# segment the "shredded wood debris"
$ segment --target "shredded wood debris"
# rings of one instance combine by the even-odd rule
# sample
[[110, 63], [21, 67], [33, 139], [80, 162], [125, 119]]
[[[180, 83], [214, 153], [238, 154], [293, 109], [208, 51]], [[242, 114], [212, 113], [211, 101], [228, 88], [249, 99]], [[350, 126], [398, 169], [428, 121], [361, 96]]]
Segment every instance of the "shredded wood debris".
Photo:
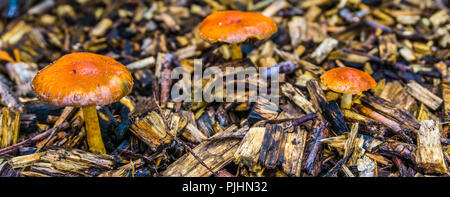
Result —
[[[396, 1], [388, 0], [303, 0], [248, 0], [240, 1], [218, 0], [127, 1], [97, 0], [60, 1], [50, 0], [2, 0], [0, 6], [0, 176], [17, 177], [155, 177], [168, 176], [205, 177], [211, 176], [270, 177], [284, 176], [303, 177], [313, 176], [328, 177], [396, 177], [449, 176], [450, 152], [450, 81], [449, 77], [450, 51], [449, 1], [419, 0]], [[96, 107], [106, 154], [91, 153], [87, 140], [88, 135], [82, 110], [75, 107], [54, 106], [39, 100], [33, 90], [31, 82], [38, 72], [62, 56], [74, 52], [90, 52], [111, 57], [127, 67], [135, 80], [131, 94], [110, 105]], [[199, 25], [209, 14], [226, 10], [257, 11], [277, 24], [277, 32], [263, 40], [250, 39], [236, 46], [223, 43], [210, 43], [199, 36]], [[329, 70], [337, 67], [351, 67], [366, 72], [377, 82], [376, 87], [358, 94], [348, 95], [334, 91], [321, 82], [321, 75]], [[229, 68], [254, 68], [257, 72], [242, 78], [238, 77], [242, 69], [209, 78], [196, 78], [195, 72], [199, 63], [203, 65], [201, 72], [215, 67], [224, 72]], [[264, 88], [273, 87], [267, 94], [277, 92], [277, 102], [259, 95], [252, 100], [250, 95]], [[239, 98], [220, 89], [221, 85], [243, 88], [247, 94]], [[184, 93], [191, 87], [192, 99], [178, 101], [171, 90], [179, 87]], [[206, 95], [223, 101], [195, 100], [194, 96], [213, 89], [213, 95]], [[336, 85], [345, 86], [342, 76], [336, 76]], [[172, 79], [182, 69], [182, 78]], [[233, 59], [240, 51], [243, 59]], [[351, 107], [339, 105], [343, 101]], [[262, 83], [262, 78], [271, 79]]]

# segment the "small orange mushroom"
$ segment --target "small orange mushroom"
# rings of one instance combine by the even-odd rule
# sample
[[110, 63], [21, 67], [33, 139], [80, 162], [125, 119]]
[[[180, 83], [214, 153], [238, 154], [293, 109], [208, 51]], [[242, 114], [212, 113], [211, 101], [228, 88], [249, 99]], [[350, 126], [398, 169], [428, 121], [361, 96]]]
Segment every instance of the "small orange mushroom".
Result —
[[240, 44], [252, 38], [259, 40], [263, 40], [268, 38], [277, 31], [277, 27], [273, 20], [261, 14], [253, 12], [231, 11], [220, 11], [212, 14], [206, 17], [199, 27], [199, 36], [204, 39], [212, 43], [220, 42], [224, 42], [232, 45], [232, 59], [241, 59], [242, 55], [240, 47]]
[[360, 94], [364, 91], [375, 88], [376, 84], [375, 80], [368, 74], [360, 70], [350, 67], [341, 67], [337, 68], [333, 68], [326, 72], [321, 76], [321, 80], [323, 84], [332, 90], [336, 92], [343, 93], [341, 100], [341, 107], [348, 110], [351, 106], [352, 100], [352, 94]]
[[88, 144], [92, 152], [101, 153], [106, 153], [101, 134], [96, 110], [96, 106], [108, 105], [108, 104], [119, 101], [123, 97], [127, 95], [131, 92], [133, 85], [133, 79], [130, 72], [125, 66], [111, 58], [106, 56], [89, 53], [72, 53], [62, 57], [50, 65], [40, 71], [34, 78], [32, 82], [32, 88], [40, 100], [44, 101], [57, 106], [68, 106], [81, 107], [85, 121]]

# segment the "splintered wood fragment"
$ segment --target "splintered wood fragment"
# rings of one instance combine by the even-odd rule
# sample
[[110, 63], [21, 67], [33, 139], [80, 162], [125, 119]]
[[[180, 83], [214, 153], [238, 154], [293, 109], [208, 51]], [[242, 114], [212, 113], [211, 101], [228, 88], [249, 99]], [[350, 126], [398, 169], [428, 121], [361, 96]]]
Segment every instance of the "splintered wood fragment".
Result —
[[358, 63], [359, 63], [363, 64], [369, 61], [370, 59], [369, 57], [354, 53], [349, 53], [343, 50], [336, 50], [332, 52], [331, 52], [329, 56], [329, 60], [333, 60], [337, 59], [349, 62]]
[[323, 148], [323, 144], [320, 140], [324, 139], [324, 138], [328, 137], [328, 123], [322, 120], [318, 119], [319, 120], [316, 120], [314, 124], [312, 134], [313, 132], [313, 137], [312, 141], [308, 143], [307, 148], [307, 152], [310, 153], [306, 156], [306, 160], [303, 168], [305, 169], [307, 173], [311, 176], [317, 176], [319, 173], [322, 166], [322, 163], [320, 158], [322, 154]]
[[379, 150], [383, 151], [381, 152], [386, 152], [391, 154], [408, 160], [412, 162], [416, 162], [415, 161], [417, 146], [413, 144], [405, 143], [392, 140], [388, 140], [378, 146]]
[[375, 154], [370, 153], [366, 153], [365, 156], [366, 156], [380, 164], [387, 166], [392, 165], [392, 161], [391, 161], [383, 156]]
[[328, 55], [338, 44], [338, 41], [335, 39], [329, 37], [322, 41], [322, 42], [315, 50], [310, 56], [311, 58], [315, 59], [316, 63], [321, 63]]
[[382, 124], [387, 127], [393, 132], [401, 136], [406, 140], [409, 142], [412, 142], [412, 140], [404, 131], [400, 124], [393, 120], [392, 120], [373, 110], [360, 104], [356, 104], [355, 107], [357, 110]]
[[208, 137], [208, 136], [197, 128], [197, 127], [190, 123], [189, 122], [186, 126], [185, 130], [183, 131], [182, 136], [191, 142], [195, 143], [199, 143], [209, 138]]
[[300, 5], [300, 8], [305, 9], [315, 6], [328, 5], [332, 4], [331, 3], [330, 1], [324, 0], [305, 0], [307, 1], [302, 1]]
[[141, 69], [146, 68], [152, 66], [154, 66], [156, 61], [154, 57], [155, 56], [149, 56], [149, 57], [136, 61], [127, 65], [126, 65], [128, 69], [133, 70]]
[[[235, 153], [238, 148], [241, 139], [235, 138], [223, 138], [222, 140], [206, 141], [202, 142], [193, 149], [192, 148], [193, 153], [209, 167], [213, 172], [217, 172], [232, 161]], [[167, 167], [167, 169], [160, 175], [167, 177], [207, 177], [212, 175], [212, 172], [198, 162], [198, 160], [188, 152]], [[235, 127], [231, 126], [230, 129], [226, 129], [225, 131], [215, 134], [212, 138], [219, 138], [223, 136], [234, 132], [238, 132]]]
[[[65, 158], [66, 154], [70, 154], [70, 152], [63, 151], [59, 151], [53, 152], [48, 150], [40, 159], [42, 163], [46, 163], [51, 165], [51, 168], [61, 171], [74, 173], [79, 174], [83, 176], [96, 176], [101, 172], [105, 170], [112, 170], [114, 162], [111, 160], [108, 161], [111, 162], [111, 165], [105, 166], [100, 166], [98, 162], [103, 162], [96, 159], [91, 161], [87, 158], [80, 157], [79, 159], [69, 158]], [[31, 167], [32, 170], [35, 164], [34, 163]], [[73, 155], [68, 155], [71, 156]]]
[[66, 120], [71, 118], [75, 111], [74, 108], [75, 110], [75, 108], [71, 106], [67, 106], [67, 108], [66, 106], [60, 116], [54, 124], [53, 127], [58, 127], [66, 121]]
[[323, 69], [320, 67], [305, 60], [299, 60], [298, 62], [301, 67], [307, 71], [311, 72], [312, 73], [317, 76], [321, 76], [319, 75], [323, 74]]
[[295, 127], [294, 132], [290, 132], [285, 134], [284, 143], [284, 149], [282, 167], [284, 172], [290, 176], [300, 177], [302, 168], [304, 151], [306, 146], [307, 136], [307, 131], [299, 127]]
[[299, 57], [292, 53], [284, 51], [280, 49], [276, 48], [274, 48], [274, 52], [278, 55], [283, 59], [289, 61], [295, 62], [299, 60]]
[[180, 113], [182, 117], [184, 117], [186, 119], [188, 124], [192, 124], [193, 126], [197, 127], [197, 124], [195, 118], [195, 114], [191, 111], [182, 110]]
[[23, 175], [15, 170], [13, 168], [8, 161], [4, 160], [5, 159], [0, 159], [0, 177], [23, 177]]
[[[233, 138], [240, 139], [244, 138], [249, 129], [249, 125], [245, 125], [238, 129], [236, 125], [232, 125], [228, 127], [227, 130], [236, 130], [235, 132], [231, 132], [225, 133], [222, 135], [221, 135], [214, 137], [214, 136], [207, 139], [207, 141], [215, 141], [224, 139], [229, 138]], [[248, 120], [244, 119], [243, 118], [242, 122], [246, 122]], [[223, 130], [220, 132], [223, 133]]]
[[37, 172], [27, 171], [23, 171], [19, 173], [21, 174], [20, 175], [27, 177], [50, 177], [52, 176], [44, 174]]
[[267, 78], [269, 78], [277, 74], [283, 73], [286, 74], [290, 74], [294, 72], [295, 70], [299, 68], [299, 66], [295, 63], [291, 61], [284, 61], [286, 62], [281, 62], [277, 64], [274, 64], [269, 67], [267, 67], [267, 70], [263, 70], [265, 71], [259, 73], [261, 77], [262, 76], [265, 75], [264, 77]]
[[[54, 123], [53, 128], [57, 128], [58, 127], [66, 121], [69, 117], [69, 116], [73, 115], [74, 109], [74, 107], [68, 106], [66, 107], [65, 107], [62, 113], [58, 118], [56, 122]], [[36, 154], [38, 151], [39, 153], [42, 148], [46, 147], [51, 140], [58, 131], [59, 130], [53, 130], [53, 132], [47, 138], [45, 141], [42, 141], [35, 146], [37, 147]]]
[[348, 137], [349, 133], [345, 133], [343, 134], [338, 136], [325, 138], [321, 139], [320, 142], [328, 145], [333, 148], [335, 148], [339, 155], [344, 155], [345, 147], [346, 144], [348, 140]]
[[134, 134], [145, 143], [152, 148], [155, 148], [163, 144], [171, 143], [173, 139], [166, 133], [169, 132], [173, 135], [176, 135], [178, 131], [185, 127], [187, 121], [185, 117], [181, 117], [177, 114], [171, 114], [169, 124], [169, 131], [166, 131], [165, 129], [163, 120], [160, 114], [155, 111], [153, 111], [142, 119], [137, 121], [136, 123], [131, 125], [130, 130]]
[[396, 18], [397, 21], [402, 24], [411, 25], [416, 24], [421, 18], [421, 17], [417, 15], [412, 15], [412, 14], [410, 15], [397, 15]]
[[417, 136], [417, 142], [416, 159], [417, 165], [423, 169], [425, 173], [435, 173], [446, 174], [447, 170], [440, 140], [441, 138], [441, 133], [439, 129], [439, 123], [432, 120], [421, 120], [421, 126]]
[[197, 121], [198, 129], [208, 136], [209, 137], [213, 136], [215, 133], [215, 132], [211, 123], [211, 119], [205, 114], [203, 114], [203, 115], [199, 117]]
[[413, 45], [414, 50], [418, 53], [422, 54], [427, 55], [431, 54], [431, 50], [430, 46], [425, 43], [419, 42], [414, 42]]
[[345, 109], [343, 110], [342, 110], [344, 117], [351, 120], [362, 122], [366, 124], [370, 122], [371, 120], [372, 119], [368, 118], [367, 117], [353, 111], [351, 110]]
[[45, 154], [45, 152], [40, 152], [42, 153], [37, 153], [26, 155], [14, 157], [9, 160], [10, 165], [14, 168], [19, 168], [29, 166], [35, 162], [39, 161], [41, 156]]
[[421, 102], [432, 109], [432, 110], [436, 110], [439, 108], [443, 101], [442, 99], [435, 95], [427, 89], [422, 86], [416, 82], [414, 81], [410, 81], [407, 85], [406, 89], [408, 93]]
[[103, 154], [96, 154], [88, 152], [78, 149], [72, 149], [68, 150], [62, 149], [51, 149], [45, 152], [47, 153], [40, 157], [42, 161], [46, 161], [51, 163], [62, 158], [73, 161], [77, 162], [86, 163], [91, 167], [94, 168], [105, 169], [112, 170], [116, 163], [114, 160], [114, 157], [109, 155]]
[[307, 82], [307, 88], [314, 105], [316, 109], [318, 109], [320, 113], [322, 118], [326, 120], [331, 126], [334, 132], [335, 132], [339, 135], [351, 131], [346, 124], [344, 118], [340, 109], [336, 102], [332, 101], [330, 102], [328, 101], [317, 80], [314, 79]]
[[370, 136], [359, 134], [358, 135], [359, 138], [364, 140], [364, 146], [361, 146], [361, 148], [364, 148], [368, 152], [374, 152], [375, 148], [376, 150], [378, 146], [384, 142], [382, 141], [377, 139]]
[[[355, 146], [358, 132], [359, 124], [358, 122], [357, 122], [352, 125], [351, 131], [345, 143], [344, 150], [344, 158], [346, 157], [350, 157], [350, 154], [353, 153], [356, 147]], [[351, 166], [353, 163], [349, 161]]]
[[133, 169], [135, 169], [145, 164], [146, 163], [142, 160], [144, 159], [139, 159], [135, 161], [129, 161], [131, 162], [127, 164], [119, 167], [116, 169], [104, 172], [97, 176], [100, 177], [128, 177], [131, 171], [132, 173]]
[[399, 52], [402, 57], [409, 62], [412, 62], [416, 60], [416, 56], [413, 51], [412, 49], [411, 51], [411, 49], [407, 47], [404, 47], [400, 49]]
[[265, 132], [261, 150], [259, 157], [259, 163], [263, 165], [269, 169], [274, 169], [278, 164], [278, 160], [281, 154], [282, 154], [284, 135], [283, 129], [284, 131], [283, 125], [279, 124], [267, 124], [266, 126], [266, 130]]
[[365, 21], [364, 19], [364, 24], [374, 29], [379, 29], [383, 31], [384, 32], [388, 33], [392, 33], [394, 31], [389, 27], [379, 23], [376, 21], [370, 19], [366, 19]]
[[367, 95], [361, 98], [361, 100], [363, 104], [368, 105], [381, 112], [396, 120], [404, 125], [411, 127], [415, 129], [419, 129], [420, 125], [416, 118], [408, 112], [400, 108], [395, 107], [394, 104], [382, 98], [374, 96], [367, 94]]
[[318, 15], [319, 16], [322, 12], [322, 8], [321, 10], [318, 6], [313, 6], [309, 9], [308, 10], [306, 14], [305, 15], [305, 19], [306, 17], [308, 21], [314, 21]]
[[225, 10], [226, 8], [225, 6], [221, 4], [216, 1], [212, 0], [205, 0], [205, 2], [216, 10], [220, 11], [221, 10]]
[[[29, 171], [24, 171], [20, 173], [25, 176], [38, 177], [74, 177], [89, 176], [86, 174], [82, 174], [70, 172], [58, 169], [50, 163], [44, 162], [35, 162], [34, 164], [29, 167]], [[81, 166], [72, 166], [75, 164], [67, 164], [73, 167], [72, 168], [78, 167], [79, 168]]]
[[55, 1], [53, 0], [46, 0], [37, 4], [29, 9], [28, 8], [27, 14], [31, 15], [36, 14], [40, 14], [53, 7], [54, 7], [55, 3]]
[[177, 56], [179, 56], [177, 57], [181, 60], [193, 57], [194, 55], [195, 57], [195, 54], [197, 46], [195, 45], [190, 45], [192, 46], [188, 46], [184, 48], [179, 49], [173, 54]]
[[165, 110], [166, 114], [165, 117], [168, 117], [169, 121], [168, 124], [169, 122], [169, 133], [176, 135], [179, 131], [185, 127], [187, 123], [187, 119], [183, 116], [177, 113], [172, 113], [168, 110]]
[[165, 12], [162, 12], [161, 15], [160, 15], [163, 21], [167, 26], [170, 30], [175, 32], [180, 30], [180, 27], [175, 20], [175, 18], [169, 14]]
[[11, 45], [14, 45], [18, 43], [22, 38], [25, 35], [33, 29], [32, 26], [26, 24], [25, 21], [26, 20], [22, 20], [19, 22], [10, 30], [6, 32], [2, 35], [1, 40], [3, 43], [7, 43]]
[[16, 144], [19, 134], [20, 118], [21, 114], [19, 111], [11, 110], [6, 108], [2, 108], [0, 116], [0, 148], [4, 148], [14, 144]]
[[312, 103], [306, 99], [305, 95], [299, 90], [289, 83], [285, 83], [281, 85], [281, 87], [282, 93], [304, 111], [307, 113], [315, 113], [316, 111], [314, 108]]
[[111, 19], [107, 18], [103, 18], [92, 30], [90, 33], [90, 34], [92, 37], [96, 37], [103, 36], [109, 28], [113, 25], [113, 21]]
[[256, 123], [257, 121], [264, 120], [270, 120], [275, 118], [278, 114], [280, 110], [276, 104], [267, 99], [263, 97], [258, 97], [256, 102], [253, 107], [248, 117], [249, 117], [250, 124]]
[[347, 177], [355, 177], [355, 176], [349, 168], [344, 164], [342, 164], [342, 168], [341, 166], [342, 171], [345, 175]]
[[[11, 162], [17, 167], [30, 166], [29, 171], [41, 174], [53, 176], [96, 176], [106, 170], [111, 170], [115, 167], [116, 163], [113, 156], [102, 154], [95, 154], [76, 149], [69, 150], [59, 149], [51, 149], [45, 152], [32, 154], [32, 155], [23, 156], [11, 159]], [[29, 173], [31, 175], [37, 175], [39, 174]]]
[[[297, 115], [294, 115], [290, 114], [286, 116], [293, 117], [297, 117], [299, 118], [288, 118], [276, 119], [265, 121], [267, 123], [279, 123], [288, 121], [291, 122], [292, 126], [299, 126], [308, 121], [313, 119], [317, 117], [317, 114], [315, 113], [312, 113], [299, 117]], [[304, 124], [309, 128], [310, 128], [310, 125], [308, 124]], [[287, 111], [284, 111], [281, 113], [285, 112]]]
[[344, 173], [347, 177], [354, 177], [353, 173], [345, 166], [345, 162], [346, 163], [348, 159], [351, 154], [351, 152], [348, 156], [341, 159], [325, 174], [325, 177], [334, 177], [337, 172], [341, 167]]
[[395, 34], [388, 34], [379, 37], [379, 48], [380, 58], [383, 60], [385, 60], [392, 64], [395, 64], [397, 59], [397, 44], [398, 46], [397, 40]]
[[[57, 169], [49, 163], [43, 162], [35, 162], [29, 167], [29, 171], [22, 171], [21, 174], [25, 176], [36, 177], [80, 177], [84, 175], [82, 175], [75, 173], [73, 173]], [[85, 176], [87, 176], [86, 173]]]
[[444, 10], [440, 10], [442, 11], [439, 11], [435, 13], [429, 18], [431, 22], [433, 25], [433, 26], [437, 27], [443, 23], [444, 23], [449, 20], [449, 14]]
[[357, 164], [357, 160], [361, 158], [365, 153], [366, 152], [365, 145], [366, 147], [365, 143], [366, 143], [363, 137], [362, 136], [360, 137], [355, 139], [353, 146], [353, 154], [351, 154], [348, 160], [347, 164], [350, 165], [355, 165]]
[[414, 112], [417, 108], [417, 104], [415, 100], [411, 95], [406, 92], [406, 90], [401, 83], [397, 81], [393, 81], [386, 84], [382, 90], [379, 96], [379, 97], [389, 101], [393, 103], [396, 107], [401, 108], [410, 112]]
[[308, 28], [307, 23], [307, 21], [305, 17], [295, 16], [288, 22], [288, 27], [289, 33], [291, 40], [291, 44], [294, 48], [295, 47], [299, 45], [304, 41], [305, 41], [309, 40], [307, 32]]
[[280, 10], [285, 8], [289, 6], [289, 4], [284, 0], [277, 0], [274, 2], [269, 6], [263, 10], [261, 14], [268, 17], [272, 17], [274, 15]]
[[385, 141], [387, 137], [388, 137], [390, 133], [390, 129], [381, 123], [375, 120], [371, 119], [369, 119], [369, 121], [364, 123], [362, 132], [367, 135], [371, 136], [377, 139]]
[[247, 11], [252, 11], [259, 10], [263, 8], [268, 6], [274, 2], [274, 0], [264, 0], [253, 4], [249, 4], [247, 8], [249, 10]]
[[166, 135], [164, 128], [164, 124], [162, 118], [157, 112], [153, 111], [141, 120], [138, 120], [135, 124], [131, 125], [130, 130], [130, 131], [150, 147], [155, 148], [161, 144], [166, 143], [171, 141], [171, 140], [170, 136]]
[[341, 2], [340, 0], [339, 8], [342, 8], [340, 11], [339, 12], [339, 16], [349, 22], [353, 23], [357, 23], [361, 21], [361, 18], [367, 15], [369, 11], [365, 9], [357, 12], [353, 12], [349, 9], [348, 8], [344, 8], [342, 7], [344, 7], [347, 2], [346, 0], [342, 0]]
[[18, 85], [20, 95], [24, 96], [31, 92], [31, 82], [38, 71], [38, 67], [37, 64], [33, 63], [27, 63], [20, 62], [16, 63], [7, 63], [6, 67], [10, 75]]
[[240, 144], [237, 150], [234, 155], [234, 162], [237, 164], [243, 164], [251, 169], [253, 169], [257, 164], [261, 149], [266, 129], [265, 127], [253, 127], [249, 129], [249, 130], [245, 135], [245, 136], [240, 143]]
[[10, 88], [9, 86], [4, 83], [0, 81], [0, 100], [1, 104], [2, 104], [8, 107], [8, 108], [12, 108], [18, 110], [18, 111], [22, 111], [24, 106], [20, 103], [17, 97], [14, 93]]

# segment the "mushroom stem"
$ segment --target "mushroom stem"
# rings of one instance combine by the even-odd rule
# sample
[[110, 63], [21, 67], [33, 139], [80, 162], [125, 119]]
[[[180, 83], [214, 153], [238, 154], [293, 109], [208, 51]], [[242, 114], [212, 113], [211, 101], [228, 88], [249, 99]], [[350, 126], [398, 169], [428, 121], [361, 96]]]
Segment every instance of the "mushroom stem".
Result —
[[83, 114], [83, 115], [85, 122], [86, 131], [89, 148], [92, 152], [97, 153], [106, 153], [106, 149], [105, 149], [100, 130], [98, 117], [97, 115], [96, 106], [83, 106], [85, 107], [81, 107]]
[[235, 60], [242, 59], [241, 45], [239, 44], [231, 44], [232, 48], [232, 60]]
[[346, 94], [344, 93], [341, 98], [341, 108], [344, 109], [349, 109], [351, 108], [352, 100], [352, 94]]

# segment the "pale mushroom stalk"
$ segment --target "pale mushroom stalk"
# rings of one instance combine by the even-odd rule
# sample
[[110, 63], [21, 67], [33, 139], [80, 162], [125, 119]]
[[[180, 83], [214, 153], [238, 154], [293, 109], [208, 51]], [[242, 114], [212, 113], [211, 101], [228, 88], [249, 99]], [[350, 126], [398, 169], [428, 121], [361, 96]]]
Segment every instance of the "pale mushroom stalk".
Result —
[[241, 46], [241, 44], [239, 43], [233, 43], [235, 44], [231, 44], [232, 50], [232, 60], [235, 60], [242, 59], [243, 55], [242, 57]]
[[85, 124], [87, 139], [88, 144], [91, 151], [97, 153], [106, 153], [106, 149], [105, 149], [101, 134], [101, 130], [100, 130], [98, 117], [96, 109], [96, 106], [83, 106], [85, 107], [81, 107], [81, 108], [85, 122]]
[[350, 109], [352, 104], [352, 94], [348, 94], [344, 93], [343, 95], [342, 93], [341, 100], [341, 108], [344, 109]]

